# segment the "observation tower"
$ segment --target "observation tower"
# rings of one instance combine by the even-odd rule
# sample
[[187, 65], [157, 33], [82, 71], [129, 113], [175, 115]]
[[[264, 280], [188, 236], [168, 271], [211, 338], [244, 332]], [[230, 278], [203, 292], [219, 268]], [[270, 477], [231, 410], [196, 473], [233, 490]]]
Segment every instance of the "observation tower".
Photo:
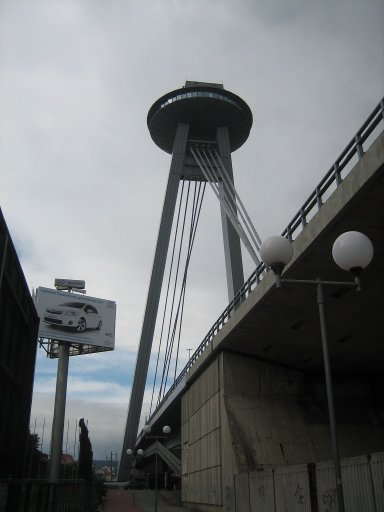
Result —
[[[260, 240], [245, 211], [234, 187], [231, 153], [241, 147], [248, 138], [252, 125], [252, 113], [247, 104], [238, 96], [228, 91], [220, 84], [187, 81], [184, 87], [170, 92], [158, 99], [149, 110], [147, 118], [148, 129], [153, 140], [160, 149], [172, 155], [168, 180], [149, 288], [129, 408], [118, 477], [119, 481], [127, 478], [127, 461], [126, 449], [135, 447], [146, 380], [165, 267], [179, 187], [181, 182], [194, 182], [209, 183], [220, 203], [228, 293], [231, 301], [244, 282], [240, 243], [241, 238], [257, 265], [259, 261], [257, 253]], [[244, 224], [240, 223], [239, 214]]]
[[220, 137], [228, 139], [230, 152], [234, 151], [244, 144], [249, 135], [252, 124], [252, 113], [247, 104], [238, 96], [224, 89], [222, 85], [187, 81], [184, 87], [168, 93], [157, 100], [149, 110], [147, 118], [147, 124], [153, 141], [163, 150], [170, 154], [174, 153], [175, 144], [177, 139], [177, 131], [179, 124], [187, 125], [187, 140], [189, 144], [202, 142], [212, 145], [219, 144], [218, 128], [226, 128], [228, 137]]

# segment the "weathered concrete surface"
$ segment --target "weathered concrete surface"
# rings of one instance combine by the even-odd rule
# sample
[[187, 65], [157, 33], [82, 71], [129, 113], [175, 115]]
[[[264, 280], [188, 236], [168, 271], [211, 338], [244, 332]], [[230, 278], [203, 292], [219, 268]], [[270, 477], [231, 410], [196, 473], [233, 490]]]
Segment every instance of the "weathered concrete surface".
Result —
[[[261, 465], [282, 465], [305, 464], [331, 459], [329, 425], [324, 378], [252, 359], [228, 353], [223, 353], [223, 391], [225, 410], [231, 430], [231, 439], [236, 461], [236, 473], [257, 471]], [[341, 457], [349, 457], [384, 450], [384, 409], [373, 391], [376, 381], [365, 375], [338, 375], [334, 383], [335, 404]]]
[[222, 476], [221, 471], [222, 459], [221, 455], [220, 412], [220, 400], [219, 361], [215, 360], [205, 371], [201, 376], [188, 390], [183, 397], [182, 404], [182, 501], [189, 503], [201, 503], [209, 505], [222, 505]]
[[[233, 476], [243, 474], [246, 480], [250, 472], [267, 471], [271, 467], [313, 463], [332, 458], [324, 377], [227, 352], [222, 352], [191, 386], [182, 399], [182, 501], [191, 504], [201, 511], [211, 510], [242, 511], [241, 477], [236, 476], [237, 488]], [[340, 453], [342, 458], [380, 451], [384, 450], [384, 408], [380, 399], [375, 391], [376, 377], [346, 374], [337, 376], [334, 383]], [[249, 503], [249, 496], [244, 496], [245, 503]]]

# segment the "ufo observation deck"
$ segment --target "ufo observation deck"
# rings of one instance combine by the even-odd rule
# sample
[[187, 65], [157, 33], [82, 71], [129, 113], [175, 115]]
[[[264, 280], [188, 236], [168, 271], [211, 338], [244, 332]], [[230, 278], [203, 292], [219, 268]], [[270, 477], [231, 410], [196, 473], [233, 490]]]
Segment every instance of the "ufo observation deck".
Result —
[[231, 153], [243, 145], [249, 135], [253, 120], [252, 113], [248, 105], [238, 96], [217, 85], [201, 84], [192, 86], [188, 86], [169, 92], [160, 98], [153, 104], [148, 113], [147, 120], [148, 129], [155, 144], [167, 153], [172, 154], [176, 130], [179, 123], [189, 124], [188, 140], [195, 140], [207, 142], [215, 142], [217, 127], [228, 127], [230, 147]]

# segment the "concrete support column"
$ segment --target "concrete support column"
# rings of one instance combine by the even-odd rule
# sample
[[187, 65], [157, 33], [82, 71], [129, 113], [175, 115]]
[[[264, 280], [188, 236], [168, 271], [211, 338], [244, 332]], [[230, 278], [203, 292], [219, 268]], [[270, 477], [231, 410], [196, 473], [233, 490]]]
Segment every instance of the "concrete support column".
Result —
[[[235, 295], [244, 283], [244, 277], [240, 243], [240, 239], [230, 220], [221, 206], [221, 214], [224, 249], [226, 270], [228, 294], [229, 301], [232, 301]], [[232, 183], [234, 183], [228, 127], [219, 127], [216, 134], [219, 154]], [[226, 195], [236, 210], [235, 199], [232, 193], [222, 181], [219, 185], [220, 195]]]
[[64, 425], [66, 400], [69, 360], [69, 344], [60, 343], [59, 347], [55, 402], [54, 411], [54, 415], [52, 427], [51, 446], [51, 455], [49, 471], [49, 478], [52, 483], [60, 478], [60, 473]]

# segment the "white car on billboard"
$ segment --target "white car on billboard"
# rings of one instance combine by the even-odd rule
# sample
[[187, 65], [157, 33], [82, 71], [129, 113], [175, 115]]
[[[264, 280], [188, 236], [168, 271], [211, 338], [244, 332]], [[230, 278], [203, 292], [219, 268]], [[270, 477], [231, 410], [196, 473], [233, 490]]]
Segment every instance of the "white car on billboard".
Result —
[[70, 301], [72, 302], [65, 302], [57, 306], [51, 306], [46, 308], [44, 314], [43, 321], [52, 326], [75, 329], [77, 332], [82, 333], [89, 329], [93, 329], [100, 330], [102, 326], [102, 318], [95, 307], [84, 302]]

